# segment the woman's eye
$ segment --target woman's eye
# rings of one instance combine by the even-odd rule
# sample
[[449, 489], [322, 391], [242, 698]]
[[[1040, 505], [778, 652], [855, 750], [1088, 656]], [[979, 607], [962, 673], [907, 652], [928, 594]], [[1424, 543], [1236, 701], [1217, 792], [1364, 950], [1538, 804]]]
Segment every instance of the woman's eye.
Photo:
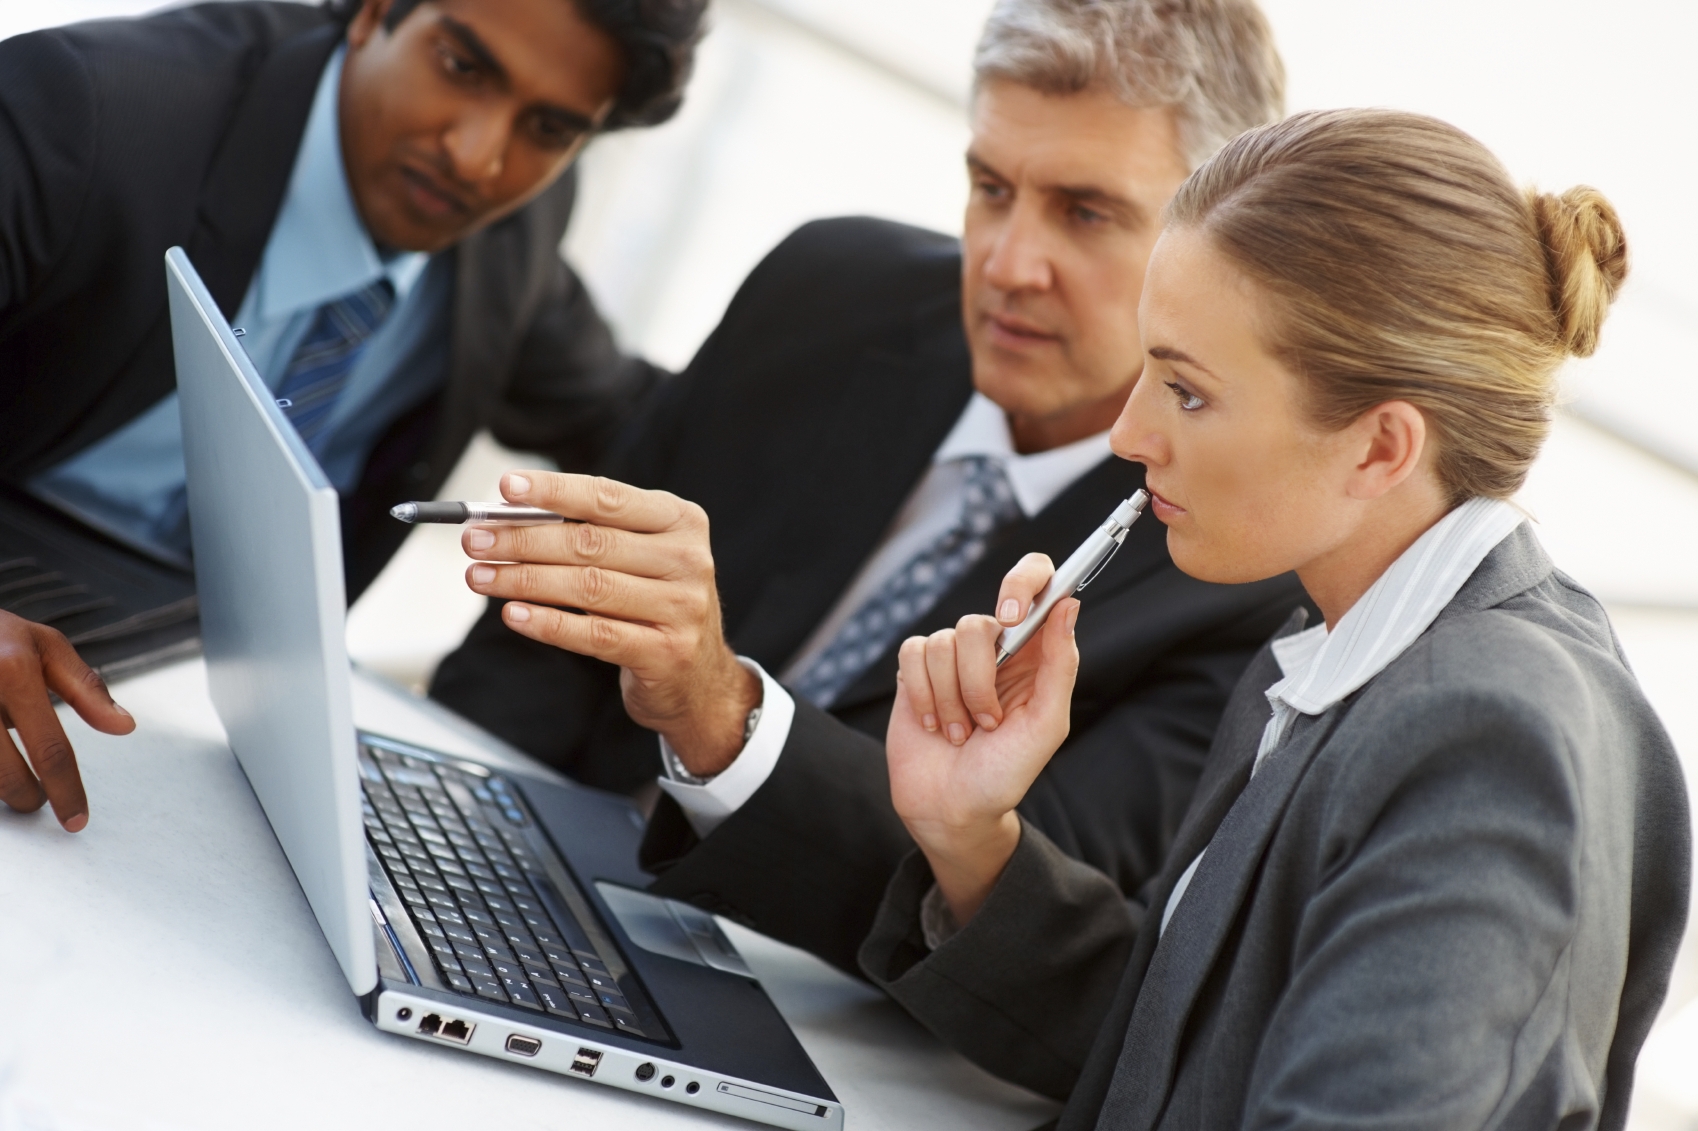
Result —
[[1178, 383], [1172, 382], [1166, 382], [1167, 387], [1173, 391], [1179, 400], [1179, 406], [1182, 411], [1191, 412], [1204, 407], [1205, 403], [1202, 398], [1191, 392]]

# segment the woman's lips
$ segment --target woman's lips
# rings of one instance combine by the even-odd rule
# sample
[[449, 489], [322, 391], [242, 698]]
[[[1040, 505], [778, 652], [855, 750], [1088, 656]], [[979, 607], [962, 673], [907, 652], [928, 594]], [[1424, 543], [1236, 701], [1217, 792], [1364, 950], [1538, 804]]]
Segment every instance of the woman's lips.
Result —
[[1165, 522], [1188, 513], [1186, 509], [1171, 502], [1155, 491], [1150, 489], [1152, 504], [1158, 518]]

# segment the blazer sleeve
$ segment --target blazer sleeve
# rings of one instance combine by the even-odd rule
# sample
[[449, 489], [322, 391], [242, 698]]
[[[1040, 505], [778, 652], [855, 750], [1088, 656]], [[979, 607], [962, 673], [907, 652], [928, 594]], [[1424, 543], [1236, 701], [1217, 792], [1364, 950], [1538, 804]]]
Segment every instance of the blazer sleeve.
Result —
[[1136, 939], [1140, 919], [1111, 879], [1067, 855], [1024, 820], [1021, 841], [978, 915], [934, 952], [925, 950], [919, 907], [934, 878], [918, 850], [902, 861], [885, 894], [874, 925], [857, 956], [864, 972], [939, 1038], [994, 1074], [1054, 1098], [1066, 1098], [1077, 1080], [1122, 979]]
[[492, 409], [489, 425], [496, 439], [509, 447], [546, 454], [567, 472], [594, 469], [645, 400], [668, 376], [667, 371], [641, 358], [623, 353], [580, 276], [563, 260], [558, 248], [575, 200], [575, 172], [570, 172], [531, 207], [533, 223], [529, 241], [543, 277], [512, 363], [505, 395]]
[[0, 335], [6, 330], [8, 312], [22, 304], [47, 277], [74, 231], [88, 191], [97, 139], [98, 119], [92, 85], [83, 58], [54, 32], [42, 32], [0, 41]]
[[[1451, 692], [1406, 695], [1341, 751], [1315, 863], [1314, 891], [1295, 913], [1286, 986], [1256, 1049], [1244, 1109], [1246, 1127], [1395, 1125], [1400, 1127], [1565, 1126], [1578, 1110], [1605, 1127], [1624, 1119], [1632, 1065], [1599, 1096], [1584, 1046], [1617, 1028], [1616, 1044], [1643, 1019], [1621, 1015], [1623, 982], [1644, 947], [1673, 951], [1684, 915], [1662, 915], [1664, 939], [1632, 938], [1643, 899], [1655, 894], [1663, 912], [1684, 899], [1688, 835], [1678, 783], [1657, 802], [1635, 801], [1635, 742], [1589, 740], [1557, 717], [1577, 713], [1524, 698]], [[1569, 685], [1568, 701], [1597, 703], [1554, 666], [1528, 682], [1548, 692]]]
[[758, 791], [704, 840], [698, 839], [674, 800], [663, 795], [649, 824], [639, 859], [645, 869], [660, 874], [650, 890], [729, 916], [782, 941], [801, 947], [852, 973], [859, 973], [855, 957], [896, 866], [914, 847], [891, 805], [883, 744], [798, 698], [791, 730], [775, 769]]

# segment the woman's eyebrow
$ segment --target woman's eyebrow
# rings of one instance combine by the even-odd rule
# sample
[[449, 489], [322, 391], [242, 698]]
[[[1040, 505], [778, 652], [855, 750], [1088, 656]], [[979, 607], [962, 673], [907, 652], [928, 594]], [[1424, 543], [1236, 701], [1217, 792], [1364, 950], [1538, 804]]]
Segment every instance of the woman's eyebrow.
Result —
[[1209, 369], [1184, 352], [1170, 347], [1160, 346], [1149, 347], [1147, 352], [1150, 357], [1166, 361], [1182, 363], [1192, 367], [1211, 377], [1215, 376]]

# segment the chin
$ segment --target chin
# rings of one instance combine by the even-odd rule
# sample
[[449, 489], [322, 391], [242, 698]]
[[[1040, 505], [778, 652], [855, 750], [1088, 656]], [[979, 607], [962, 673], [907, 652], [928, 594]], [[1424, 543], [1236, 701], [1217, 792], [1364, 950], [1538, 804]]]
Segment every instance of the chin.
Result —
[[1215, 584], [1240, 584], [1262, 580], [1277, 575], [1285, 570], [1260, 570], [1255, 563], [1246, 563], [1242, 554], [1234, 553], [1230, 547], [1215, 545], [1209, 539], [1198, 537], [1194, 531], [1180, 531], [1169, 526], [1167, 540], [1170, 557], [1181, 571], [1194, 579]]

